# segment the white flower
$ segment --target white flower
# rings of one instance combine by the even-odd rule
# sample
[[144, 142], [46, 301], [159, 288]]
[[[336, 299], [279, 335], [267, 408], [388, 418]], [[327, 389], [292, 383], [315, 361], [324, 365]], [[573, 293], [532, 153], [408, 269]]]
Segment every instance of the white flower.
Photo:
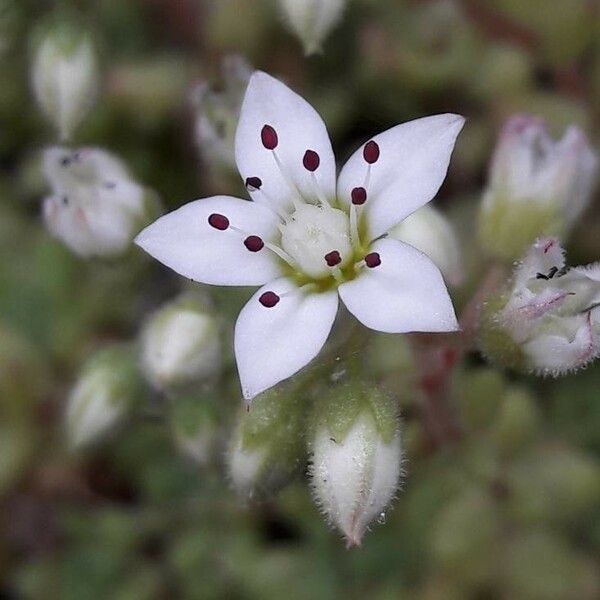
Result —
[[322, 43], [333, 28], [340, 20], [346, 4], [346, 0], [279, 0], [282, 13], [291, 28], [301, 40], [307, 55], [320, 52]]
[[82, 257], [103, 256], [115, 256], [127, 250], [134, 237], [147, 222], [152, 213], [151, 200], [144, 189], [132, 177], [119, 159], [101, 149], [87, 148], [74, 151], [58, 147], [44, 151], [44, 172], [53, 192], [43, 202], [43, 213], [46, 225], [52, 234], [63, 241], [71, 250]]
[[318, 429], [312, 446], [311, 483], [316, 501], [330, 521], [340, 529], [346, 538], [349, 546], [359, 546], [368, 525], [383, 512], [394, 496], [398, 487], [401, 470], [401, 451], [400, 434], [397, 429], [391, 440], [385, 440], [379, 431], [370, 411], [363, 411], [356, 419], [343, 439], [334, 438], [327, 426], [323, 425]]
[[455, 231], [449, 219], [442, 213], [431, 206], [427, 205], [416, 211], [399, 224], [390, 230], [389, 235], [393, 238], [411, 245], [430, 257], [440, 270], [447, 282], [456, 286], [462, 283], [464, 276], [460, 247]]
[[245, 90], [253, 70], [243, 57], [236, 55], [231, 55], [224, 58], [222, 67], [224, 83], [224, 87], [222, 91], [217, 92], [211, 89], [208, 83], [204, 82], [197, 85], [193, 92], [193, 99], [196, 110], [196, 119], [195, 130], [197, 143], [204, 157], [215, 164], [236, 168], [234, 143], [236, 127]]
[[589, 204], [598, 173], [598, 158], [581, 130], [574, 126], [569, 127], [561, 140], [555, 141], [551, 138], [542, 120], [528, 115], [517, 115], [506, 121], [492, 161], [488, 188], [483, 199], [481, 215], [481, 236], [484, 246], [494, 254], [516, 259], [538, 236], [561, 235], [567, 232]]
[[88, 35], [64, 29], [58, 29], [47, 34], [41, 42], [36, 52], [32, 68], [32, 86], [39, 105], [58, 130], [62, 140], [68, 139], [87, 114], [94, 101], [98, 85], [98, 65], [94, 47]]
[[190, 294], [186, 294], [161, 308], [150, 317], [142, 333], [141, 342], [141, 352], [143, 368], [148, 377], [156, 388], [163, 390], [199, 382], [211, 377], [219, 372], [221, 365], [221, 338], [216, 318], [210, 313], [202, 299]]
[[384, 237], [390, 229], [433, 198], [445, 177], [455, 140], [465, 121], [460, 116], [449, 114], [419, 119], [395, 127], [374, 137], [355, 152], [344, 166], [337, 181], [334, 156], [324, 122], [305, 100], [263, 72], [253, 74], [245, 97], [236, 134], [236, 162], [253, 202], [222, 196], [195, 201], [159, 219], [137, 237], [136, 242], [150, 254], [185, 277], [213, 285], [263, 285], [241, 311], [235, 329], [235, 351], [244, 397], [248, 400], [300, 370], [319, 353], [329, 334], [338, 309], [338, 296], [365, 326], [384, 332], [445, 332], [457, 329], [454, 311], [440, 272], [428, 257], [408, 244]]
[[569, 268], [565, 265], [564, 252], [557, 240], [553, 238], [543, 238], [536, 242], [516, 270], [512, 289], [506, 304], [496, 317], [497, 323], [509, 333], [513, 341], [520, 346], [529, 368], [541, 373], [557, 375], [586, 365], [600, 354], [598, 306], [600, 302], [600, 265], [596, 264], [583, 267]]

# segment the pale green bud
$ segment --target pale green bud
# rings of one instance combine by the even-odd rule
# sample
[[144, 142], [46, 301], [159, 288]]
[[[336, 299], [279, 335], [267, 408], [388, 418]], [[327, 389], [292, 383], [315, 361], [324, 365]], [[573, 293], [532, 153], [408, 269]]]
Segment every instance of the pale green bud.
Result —
[[411, 245], [430, 257], [439, 269], [447, 282], [452, 285], [460, 285], [464, 278], [464, 273], [459, 242], [451, 222], [445, 215], [433, 207], [426, 205], [415, 212], [390, 230], [389, 235], [393, 238]]
[[306, 55], [322, 52], [322, 44], [330, 32], [341, 19], [347, 0], [278, 0], [283, 15], [289, 27], [298, 37], [302, 43]]
[[582, 367], [594, 360], [600, 353], [600, 323], [597, 310], [600, 300], [600, 270], [597, 264], [580, 267], [570, 268], [565, 265], [564, 251], [555, 238], [541, 238], [534, 243], [522, 261], [516, 266], [510, 289], [490, 298], [482, 311], [480, 330], [480, 343], [483, 351], [490, 359], [510, 368], [557, 376]]
[[343, 533], [349, 547], [360, 545], [363, 536], [372, 521], [385, 515], [384, 511], [397, 492], [401, 473], [402, 454], [396, 401], [372, 386], [355, 382], [336, 385], [328, 394], [317, 401], [312, 419], [309, 447], [312, 456], [310, 469], [311, 485], [315, 501], [327, 519]]
[[583, 132], [573, 125], [568, 129], [561, 140], [556, 142], [551, 138], [542, 120], [528, 115], [516, 115], [509, 119], [504, 127], [493, 158], [488, 186], [482, 202], [479, 221], [479, 235], [482, 246], [490, 255], [503, 260], [516, 260], [538, 236], [550, 236], [566, 234], [588, 205], [596, 182], [598, 169], [598, 157], [589, 145]]
[[43, 156], [43, 172], [51, 188], [51, 194], [43, 201], [43, 216], [48, 230], [75, 253], [84, 258], [97, 257], [113, 258], [124, 253], [132, 246], [132, 240], [143, 227], [156, 218], [160, 204], [155, 194], [137, 183], [119, 158], [99, 148], [82, 148], [75, 151], [60, 147], [46, 149]]
[[227, 456], [228, 472], [234, 487], [240, 495], [250, 498], [258, 494], [265, 494], [278, 489], [287, 483], [303, 462], [304, 407], [290, 385], [280, 389], [267, 391], [256, 398], [248, 409], [240, 412], [239, 420], [230, 444]]
[[69, 139], [88, 113], [94, 102], [98, 86], [99, 70], [96, 52], [90, 36], [75, 25], [60, 23], [53, 26], [41, 37], [35, 52], [31, 72], [32, 84], [36, 99], [42, 110], [58, 130], [61, 140]]
[[222, 354], [221, 333], [217, 317], [213, 314], [205, 298], [195, 293], [185, 293], [173, 301], [163, 306], [148, 319], [141, 334], [141, 358], [143, 369], [148, 378], [157, 389], [165, 391], [179, 389], [210, 380], [220, 373], [222, 362]]
[[92, 443], [106, 435], [118, 425], [134, 406], [141, 392], [141, 381], [136, 366], [135, 354], [130, 346], [122, 345], [112, 345], [101, 350], [94, 354], [83, 367], [78, 379], [68, 396], [66, 408], [66, 427], [71, 446], [76, 448]]

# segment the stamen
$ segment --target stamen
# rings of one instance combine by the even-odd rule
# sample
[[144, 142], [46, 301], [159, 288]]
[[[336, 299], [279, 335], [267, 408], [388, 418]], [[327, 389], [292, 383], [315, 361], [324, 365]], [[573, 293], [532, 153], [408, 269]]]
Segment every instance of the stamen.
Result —
[[261, 140], [264, 147], [269, 150], [274, 150], [278, 145], [278, 136], [275, 130], [271, 125], [265, 124], [261, 131]]
[[375, 141], [371, 140], [372, 141], [367, 142], [363, 150], [363, 156], [365, 161], [370, 164], [374, 164], [379, 158], [380, 154], [380, 150], [379, 146]]
[[247, 249], [251, 252], [258, 252], [263, 249], [265, 245], [262, 239], [258, 236], [254, 235], [250, 235], [244, 240], [244, 244]]
[[216, 213], [212, 213], [208, 218], [208, 222], [210, 226], [218, 230], [223, 231], [227, 230], [230, 225], [229, 219], [223, 215]]
[[333, 250], [324, 256], [324, 258], [326, 262], [329, 267], [334, 267], [340, 263], [342, 259], [341, 258], [339, 251], [335, 250]]
[[350, 240], [353, 247], [356, 248], [360, 245], [360, 237], [358, 229], [357, 207], [353, 202], [350, 207]]
[[280, 300], [280, 296], [275, 293], [271, 291], [267, 291], [262, 294], [259, 298], [259, 302], [266, 308], [272, 308], [277, 305]]
[[303, 159], [303, 165], [308, 171], [313, 172], [317, 170], [320, 164], [320, 158], [317, 152], [309, 149], [305, 153]]
[[260, 178], [256, 177], [248, 177], [245, 181], [245, 185], [248, 191], [251, 192], [259, 191], [262, 186], [262, 181]]
[[379, 253], [375, 252], [374, 252], [365, 256], [365, 263], [369, 268], [373, 268], [377, 267], [381, 265], [381, 261]]
[[365, 187], [355, 187], [351, 192], [351, 198], [352, 204], [357, 205], [362, 205], [366, 202], [367, 198], [367, 192]]

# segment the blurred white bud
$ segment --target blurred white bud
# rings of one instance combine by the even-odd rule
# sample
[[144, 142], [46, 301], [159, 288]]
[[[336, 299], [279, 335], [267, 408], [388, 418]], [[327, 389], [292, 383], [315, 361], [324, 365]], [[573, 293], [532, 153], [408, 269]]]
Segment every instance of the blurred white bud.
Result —
[[569, 127], [561, 140], [555, 141], [551, 138], [542, 120], [528, 115], [517, 115], [508, 120], [503, 129], [492, 161], [489, 182], [482, 204], [480, 219], [480, 235], [482, 243], [490, 253], [501, 258], [515, 259], [540, 235], [565, 235], [589, 203], [598, 174], [598, 158], [581, 130], [574, 126]]
[[99, 69], [95, 48], [89, 35], [70, 25], [60, 24], [46, 32], [39, 42], [32, 64], [32, 85], [38, 104], [57, 129], [62, 140], [69, 139], [88, 113], [94, 101], [98, 89]]
[[344, 534], [348, 547], [360, 545], [363, 536], [369, 524], [377, 518], [385, 519], [384, 511], [393, 498], [399, 486], [402, 456], [400, 435], [395, 403], [381, 392], [357, 385], [341, 385], [331, 397], [321, 399], [314, 421], [314, 428], [310, 441], [312, 456], [310, 472], [312, 489], [316, 502], [330, 522]]
[[346, 4], [346, 0], [279, 0], [282, 13], [289, 26], [302, 42], [306, 56], [322, 51], [322, 43], [336, 24], [340, 21]]
[[44, 173], [53, 192], [43, 202], [43, 215], [47, 227], [54, 236], [61, 240], [74, 252], [83, 257], [112, 257], [120, 255], [130, 248], [132, 240], [142, 228], [156, 216], [158, 204], [156, 197], [133, 179], [125, 166], [118, 158], [101, 149], [87, 148], [74, 151], [58, 147], [44, 151]]
[[433, 207], [426, 205], [412, 214], [399, 224], [390, 230], [389, 235], [393, 238], [411, 245], [430, 257], [432, 261], [436, 264], [449, 284], [456, 286], [460, 285], [464, 279], [464, 274], [460, 248], [457, 236], [450, 220], [442, 213]]
[[[571, 268], [565, 266], [564, 251], [555, 238], [542, 238], [535, 242], [523, 260], [516, 268], [511, 289], [503, 298], [494, 314], [490, 315], [483, 327], [504, 332], [514, 346], [514, 351], [518, 353], [522, 369], [556, 376], [583, 367], [600, 355], [600, 314], [597, 310], [600, 306], [600, 264]], [[484, 350], [494, 358], [496, 354], [502, 358], [497, 346], [504, 344], [501, 336], [483, 336], [488, 342]]]
[[131, 347], [115, 345], [99, 351], [85, 364], [76, 383], [68, 396], [66, 410], [66, 423], [68, 436], [72, 447], [77, 448], [98, 440], [119, 424], [135, 404], [140, 391], [140, 380], [135, 365], [135, 357]]
[[149, 379], [156, 388], [167, 391], [184, 387], [210, 379], [220, 372], [222, 361], [221, 334], [217, 319], [209, 309], [205, 300], [194, 293], [186, 293], [175, 300], [163, 306], [149, 318], [141, 334], [141, 358], [144, 371]]
[[196, 122], [195, 126], [196, 140], [203, 157], [214, 167], [236, 168], [234, 146], [235, 133], [245, 91], [253, 69], [242, 56], [236, 55], [225, 56], [222, 65], [222, 74], [223, 84], [222, 91], [214, 91], [207, 82], [199, 83], [192, 92], [192, 99], [196, 113]]

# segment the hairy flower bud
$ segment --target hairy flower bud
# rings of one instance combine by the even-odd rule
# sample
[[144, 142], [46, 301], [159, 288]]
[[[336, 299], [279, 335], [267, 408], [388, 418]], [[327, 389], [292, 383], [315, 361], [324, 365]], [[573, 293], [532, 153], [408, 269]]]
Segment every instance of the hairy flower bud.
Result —
[[252, 71], [251, 67], [243, 57], [236, 55], [231, 55], [224, 58], [222, 66], [223, 81], [224, 85], [222, 91], [214, 91], [207, 82], [200, 83], [194, 88], [192, 98], [196, 112], [196, 122], [195, 127], [196, 141], [204, 159], [215, 167], [236, 169], [234, 142], [235, 135], [242, 102]]
[[290, 28], [301, 40], [306, 55], [317, 53], [321, 51], [321, 47], [323, 42], [333, 28], [340, 20], [346, 4], [346, 0], [279, 0], [281, 11]]
[[158, 213], [158, 200], [152, 192], [145, 189], [134, 180], [121, 160], [102, 149], [86, 148], [73, 151], [59, 147], [46, 149], [43, 159], [44, 174], [51, 188], [51, 195], [45, 198], [43, 205], [43, 215], [48, 230], [74, 252], [83, 257], [113, 257], [122, 254], [129, 248], [134, 237]]
[[286, 484], [302, 463], [303, 446], [302, 442], [304, 411], [291, 385], [283, 388], [272, 389], [257, 397], [249, 410], [241, 412], [235, 432], [231, 441], [227, 457], [229, 475], [236, 490], [243, 496], [250, 497], [275, 490]]
[[512, 260], [518, 258], [538, 236], [566, 234], [588, 204], [595, 184], [598, 170], [598, 157], [589, 145], [583, 132], [573, 126], [568, 129], [559, 142], [552, 140], [542, 120], [526, 115], [517, 115], [508, 120], [504, 127], [492, 162], [488, 186], [481, 207], [479, 230], [481, 241], [485, 249], [492, 255], [502, 259]]
[[368, 526], [374, 519], [381, 516], [397, 491], [401, 472], [401, 452], [399, 426], [396, 404], [393, 400], [375, 388], [355, 383], [339, 384], [326, 398], [321, 398], [315, 408], [313, 419], [313, 430], [309, 440], [312, 455], [310, 471], [312, 488], [315, 500], [329, 521], [343, 533], [349, 547], [359, 545]]
[[598, 307], [600, 306], [600, 265], [596, 264], [581, 267], [569, 268], [565, 265], [564, 251], [555, 238], [542, 238], [535, 242], [521, 263], [516, 267], [511, 289], [507, 292], [489, 300], [482, 313], [481, 340], [483, 351], [502, 364], [518, 369], [557, 376], [584, 366], [600, 355]]
[[464, 278], [464, 274], [460, 249], [457, 236], [451, 223], [441, 212], [430, 206], [426, 205], [415, 212], [399, 224], [390, 230], [390, 237], [409, 244], [428, 255], [440, 270], [447, 282], [453, 285], [460, 285]]
[[95, 48], [89, 35], [71, 24], [60, 23], [47, 31], [40, 39], [34, 57], [32, 68], [32, 85], [38, 104], [57, 129], [62, 140], [69, 139], [85, 117], [93, 104], [97, 90], [99, 74]]
[[128, 346], [114, 345], [105, 348], [94, 354], [84, 366], [77, 381], [68, 397], [66, 411], [66, 423], [68, 436], [73, 447], [80, 447], [96, 441], [116, 426], [135, 404], [141, 389], [141, 380], [137, 371], [134, 351]]
[[149, 379], [155, 387], [161, 390], [171, 390], [184, 387], [207, 380], [220, 372], [222, 359], [221, 336], [217, 319], [212, 313], [205, 299], [194, 293], [187, 293], [162, 307], [148, 319], [141, 336], [141, 354], [143, 369]]

